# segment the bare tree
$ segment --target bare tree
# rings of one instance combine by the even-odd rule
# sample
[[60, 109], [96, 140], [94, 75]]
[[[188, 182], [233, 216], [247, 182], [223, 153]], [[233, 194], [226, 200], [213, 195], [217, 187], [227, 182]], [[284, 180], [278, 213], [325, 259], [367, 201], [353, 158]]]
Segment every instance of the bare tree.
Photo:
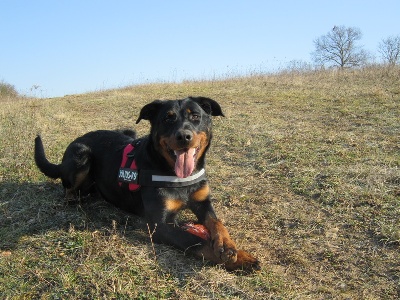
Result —
[[316, 49], [311, 55], [315, 63], [322, 65], [335, 66], [342, 68], [359, 66], [365, 63], [367, 60], [368, 55], [357, 43], [362, 37], [362, 33], [358, 28], [341, 26], [334, 26], [330, 32], [314, 40], [314, 44]]
[[396, 35], [398, 36], [392, 36], [382, 40], [378, 47], [378, 50], [382, 57], [384, 61], [393, 66], [400, 61], [400, 35]]

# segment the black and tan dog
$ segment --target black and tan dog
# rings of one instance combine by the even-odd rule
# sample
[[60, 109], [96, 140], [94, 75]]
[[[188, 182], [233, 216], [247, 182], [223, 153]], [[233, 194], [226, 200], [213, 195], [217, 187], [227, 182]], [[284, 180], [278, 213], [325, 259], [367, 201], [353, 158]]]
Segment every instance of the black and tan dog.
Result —
[[[216, 216], [211, 203], [209, 186], [204, 172], [205, 156], [212, 138], [212, 116], [223, 116], [220, 105], [212, 99], [201, 97], [191, 97], [181, 100], [155, 101], [144, 106], [136, 123], [143, 119], [151, 122], [151, 133], [147, 136], [137, 140], [133, 131], [98, 131], [90, 132], [78, 138], [68, 146], [63, 156], [62, 163], [58, 165], [51, 163], [46, 159], [40, 135], [35, 139], [35, 161], [40, 170], [46, 175], [52, 178], [61, 178], [67, 198], [86, 195], [94, 189], [107, 201], [124, 210], [145, 217], [154, 231], [153, 238], [155, 242], [168, 244], [218, 264], [222, 264], [229, 270], [258, 270], [260, 266], [259, 261], [249, 253], [237, 249], [227, 230]], [[186, 207], [196, 215], [199, 223], [205, 226], [210, 237], [194, 234], [192, 230], [187, 230], [174, 222], [178, 212]]]

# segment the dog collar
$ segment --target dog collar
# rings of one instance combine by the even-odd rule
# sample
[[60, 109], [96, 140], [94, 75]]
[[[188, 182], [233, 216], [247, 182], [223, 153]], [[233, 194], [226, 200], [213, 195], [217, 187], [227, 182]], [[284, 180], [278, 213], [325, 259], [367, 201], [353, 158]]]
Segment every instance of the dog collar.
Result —
[[192, 185], [206, 179], [205, 170], [204, 168], [192, 175], [185, 178], [180, 178], [176, 176], [173, 176], [162, 174], [158, 171], [152, 170], [138, 170], [138, 179], [139, 185], [147, 186], [162, 187], [184, 187]]
[[179, 183], [198, 182], [199, 179], [202, 180], [205, 174], [205, 170], [204, 168], [195, 174], [185, 178], [180, 178], [176, 176], [153, 175], [152, 176], [152, 181], [155, 182], [164, 182]]
[[206, 179], [205, 169], [203, 168], [194, 174], [185, 178], [180, 178], [176, 176], [171, 176], [156, 170], [138, 169], [136, 163], [134, 156], [135, 146], [131, 144], [129, 144], [124, 148], [121, 166], [118, 173], [118, 182], [121, 187], [127, 186], [130, 191], [136, 191], [142, 186], [165, 187], [186, 187], [197, 183]]

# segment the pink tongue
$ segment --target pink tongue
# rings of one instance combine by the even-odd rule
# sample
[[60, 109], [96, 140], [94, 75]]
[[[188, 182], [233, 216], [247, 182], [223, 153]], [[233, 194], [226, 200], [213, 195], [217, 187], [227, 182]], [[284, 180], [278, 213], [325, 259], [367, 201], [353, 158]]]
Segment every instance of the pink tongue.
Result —
[[175, 164], [175, 172], [177, 176], [181, 178], [185, 178], [191, 175], [194, 169], [194, 160], [195, 148], [191, 148], [186, 152], [181, 150], [177, 150], [175, 151], [175, 155], [177, 156]]

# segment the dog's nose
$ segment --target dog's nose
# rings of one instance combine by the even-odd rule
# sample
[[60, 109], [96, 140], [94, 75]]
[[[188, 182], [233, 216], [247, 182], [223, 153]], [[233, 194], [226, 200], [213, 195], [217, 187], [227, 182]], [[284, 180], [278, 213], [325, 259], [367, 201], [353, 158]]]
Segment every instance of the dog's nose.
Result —
[[189, 143], [193, 138], [193, 133], [189, 130], [180, 130], [176, 132], [175, 136], [177, 141], [183, 143]]

